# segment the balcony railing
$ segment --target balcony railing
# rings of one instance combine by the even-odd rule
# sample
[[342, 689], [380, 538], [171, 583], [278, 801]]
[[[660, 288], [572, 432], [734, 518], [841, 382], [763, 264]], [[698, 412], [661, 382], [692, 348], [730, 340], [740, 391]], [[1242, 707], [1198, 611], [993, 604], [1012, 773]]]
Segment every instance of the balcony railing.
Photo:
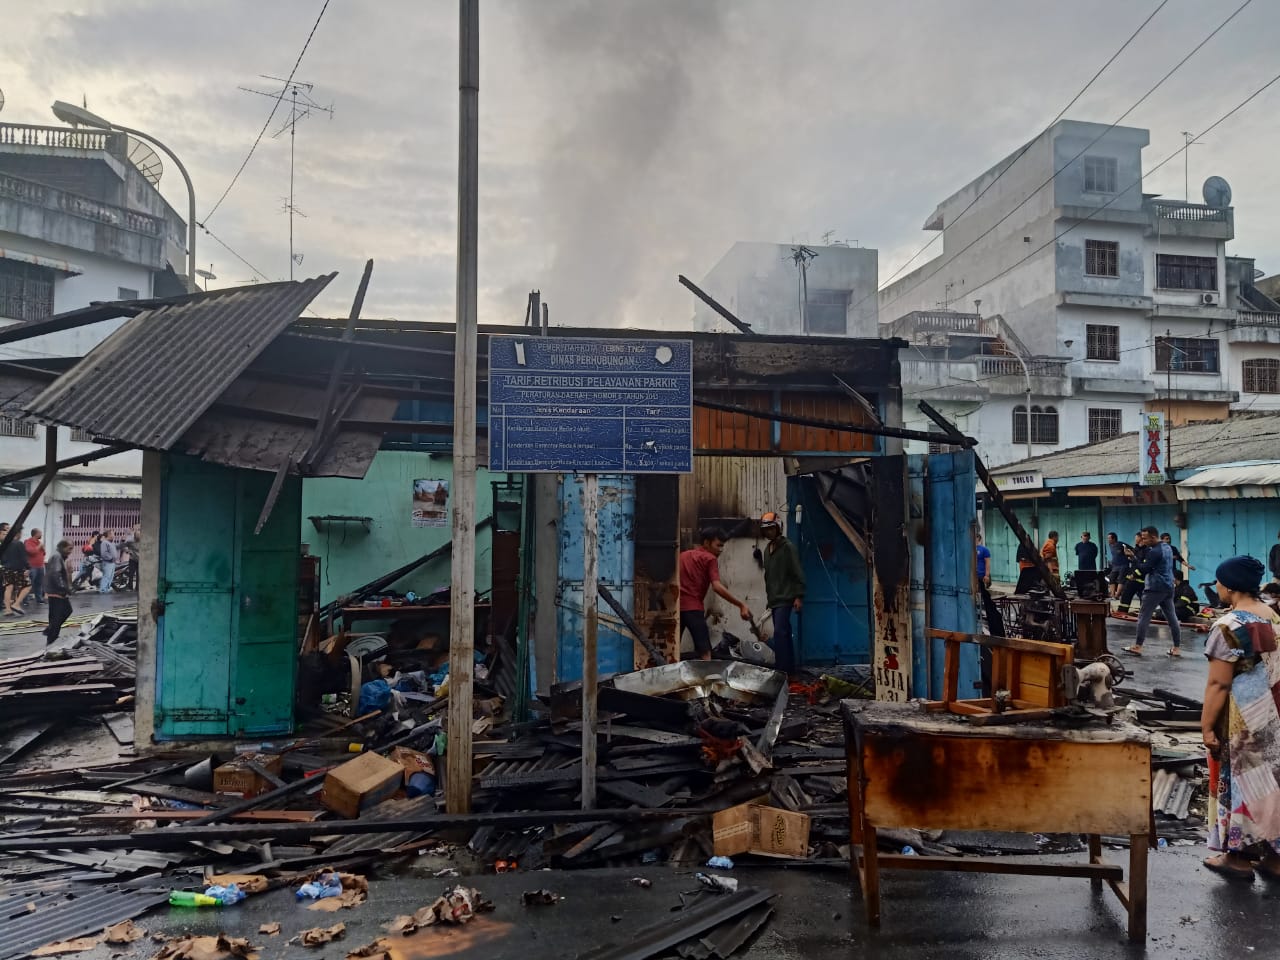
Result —
[[71, 127], [0, 123], [0, 145], [38, 146], [43, 147], [109, 152], [121, 155], [125, 153], [125, 135], [115, 132]]
[[1202, 204], [1194, 204], [1172, 201], [1157, 201], [1151, 201], [1152, 208], [1157, 216], [1163, 219], [1180, 221], [1229, 223], [1230, 208], [1209, 206]]
[[1232, 327], [1280, 327], [1280, 313], [1273, 312], [1251, 311], [1237, 311], [1237, 317], [1229, 322]]
[[70, 215], [110, 225], [152, 237], [164, 236], [164, 224], [161, 219], [87, 197], [65, 191], [40, 183], [0, 173], [0, 197], [5, 197], [48, 209], [55, 209]]
[[[1023, 364], [1017, 357], [991, 356], [980, 356], [979, 361], [979, 373], [985, 377], [1008, 376], [1023, 376]], [[1027, 375], [1034, 377], [1043, 377], [1058, 378], [1066, 376], [1066, 362], [1059, 360], [1033, 358], [1025, 361]]]
[[922, 334], [937, 333], [972, 334], [979, 335], [984, 332], [982, 318], [977, 314], [967, 314], [944, 311], [933, 312], [927, 311], [916, 311], [909, 315], [914, 332]]

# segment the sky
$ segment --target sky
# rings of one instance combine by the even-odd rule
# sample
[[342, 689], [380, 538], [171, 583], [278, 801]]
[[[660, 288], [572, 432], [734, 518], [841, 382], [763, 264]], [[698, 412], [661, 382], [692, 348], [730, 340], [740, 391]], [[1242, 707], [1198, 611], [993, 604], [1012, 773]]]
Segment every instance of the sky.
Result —
[[[556, 325], [687, 329], [694, 307], [676, 275], [702, 278], [735, 240], [820, 243], [825, 238], [878, 248], [882, 282], [933, 235], [920, 229], [936, 204], [1041, 131], [1158, 4], [1160, 0], [790, 0], [481, 0], [479, 321], [521, 323], [529, 290], [540, 289]], [[289, 149], [287, 101], [227, 196], [213, 211], [271, 112], [273, 100], [238, 89], [280, 89], [261, 75], [288, 77], [324, 0], [0, 0], [6, 54], [0, 62], [1, 122], [55, 123], [48, 105], [64, 99], [164, 140], [192, 172], [201, 222], [196, 259], [219, 276], [211, 287], [289, 276]], [[446, 322], [453, 320], [456, 263], [457, 3], [440, 0], [331, 0], [295, 74], [333, 114], [316, 113], [295, 126], [296, 277], [340, 271], [315, 310], [345, 316], [366, 258], [376, 262], [363, 316]], [[1255, 0], [1123, 121], [1151, 130], [1148, 169], [1280, 72], [1280, 2]], [[1233, 186], [1237, 235], [1228, 252], [1255, 258], [1266, 273], [1280, 272], [1280, 88], [1278, 83], [1190, 150], [1191, 199], [1207, 175], [1223, 175]], [[1066, 116], [1111, 124], [1243, 1], [1170, 0]], [[1146, 180], [1145, 191], [1182, 199], [1184, 172], [1180, 157]], [[181, 178], [169, 170], [160, 189], [179, 212], [188, 209]]]

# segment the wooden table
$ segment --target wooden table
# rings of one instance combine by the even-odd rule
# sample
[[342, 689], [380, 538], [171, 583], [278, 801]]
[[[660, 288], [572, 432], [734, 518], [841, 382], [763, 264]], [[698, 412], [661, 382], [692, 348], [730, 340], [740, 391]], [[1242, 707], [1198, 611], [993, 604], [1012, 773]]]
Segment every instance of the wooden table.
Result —
[[[881, 869], [958, 871], [1089, 878], [1097, 889], [1105, 880], [1127, 910], [1129, 940], [1145, 941], [1147, 925], [1147, 857], [1152, 837], [1150, 743], [1147, 732], [1128, 723], [1069, 730], [1039, 723], [978, 727], [956, 717], [923, 711], [921, 705], [848, 700], [841, 703], [846, 735], [851, 836], [851, 862], [863, 893], [869, 925], [879, 927]], [[881, 854], [877, 850], [877, 829], [898, 828], [1077, 833], [1088, 835], [1088, 863], [1032, 863], [1002, 858], [944, 857]], [[1121, 866], [1106, 863], [1101, 856], [1101, 835], [1128, 835], [1130, 842], [1128, 880]]]

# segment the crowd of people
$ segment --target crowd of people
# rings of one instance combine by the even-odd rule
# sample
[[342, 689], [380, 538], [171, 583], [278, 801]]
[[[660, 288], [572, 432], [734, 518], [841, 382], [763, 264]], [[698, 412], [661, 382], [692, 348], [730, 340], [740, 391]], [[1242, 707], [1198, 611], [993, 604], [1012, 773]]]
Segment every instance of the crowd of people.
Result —
[[[1253, 882], [1257, 877], [1280, 884], [1280, 580], [1280, 542], [1269, 553], [1267, 568], [1253, 556], [1235, 556], [1217, 566], [1213, 586], [1203, 585], [1214, 615], [1203, 649], [1209, 665], [1199, 724], [1209, 760], [1210, 804], [1208, 846], [1214, 855], [1203, 861], [1206, 868], [1232, 881]], [[1161, 611], [1172, 636], [1169, 657], [1181, 657], [1181, 623], [1201, 615], [1200, 601], [1185, 574], [1196, 569], [1172, 542], [1171, 536], [1150, 525], [1137, 532], [1129, 544], [1112, 531], [1106, 537], [1105, 570], [1099, 570], [1099, 547], [1085, 531], [1076, 545], [1077, 577], [1104, 574], [1111, 599], [1127, 612], [1134, 599], [1140, 599], [1134, 642], [1123, 650], [1141, 657], [1154, 613]], [[1036, 558], [1024, 546], [1017, 555], [1020, 572], [1016, 590], [1022, 593], [1040, 581]], [[1058, 532], [1050, 531], [1039, 555], [1053, 576], [1059, 576]], [[984, 587], [990, 585], [991, 554], [979, 537], [977, 545], [977, 573]], [[1268, 567], [1274, 581], [1262, 584]]]
[[[73, 560], [74, 546], [69, 540], [59, 540], [52, 552], [47, 550], [42, 529], [32, 528], [24, 539], [22, 527], [16, 530], [0, 557], [0, 574], [4, 588], [4, 617], [23, 618], [27, 616], [25, 605], [48, 605], [48, 625], [44, 632], [48, 646], [59, 638], [61, 627], [72, 613], [70, 596], [79, 590], [95, 590], [108, 595], [116, 586], [137, 590], [137, 563], [141, 541], [140, 528], [135, 526], [129, 537], [120, 542], [113, 530], [95, 531], [81, 548], [78, 561]], [[0, 522], [0, 542], [9, 535], [11, 524]], [[121, 583], [116, 584], [118, 567], [124, 571]]]

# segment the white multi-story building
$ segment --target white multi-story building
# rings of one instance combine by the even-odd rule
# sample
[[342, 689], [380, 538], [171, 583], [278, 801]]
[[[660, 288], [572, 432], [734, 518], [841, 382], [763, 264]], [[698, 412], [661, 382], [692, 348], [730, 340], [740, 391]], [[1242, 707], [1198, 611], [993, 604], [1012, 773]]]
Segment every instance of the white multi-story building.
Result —
[[[151, 153], [125, 134], [58, 126], [0, 123], [0, 328], [24, 321], [35, 321], [102, 301], [146, 299], [185, 293], [186, 224], [158, 192], [159, 163]], [[47, 543], [62, 536], [77, 541], [96, 528], [126, 529], [136, 522], [140, 500], [141, 453], [128, 452], [62, 471], [25, 525], [44, 528]], [[81, 357], [121, 324], [123, 320], [102, 322], [0, 346], [0, 363], [56, 365], [59, 358]], [[5, 475], [44, 464], [46, 427], [23, 419], [11, 404], [0, 417], [0, 473]], [[0, 520], [10, 520], [24, 504], [35, 481], [22, 479], [0, 484]], [[64, 459], [100, 449], [90, 437], [59, 427], [58, 457]], [[145, 371], [120, 370], [121, 378], [145, 376]]]
[[882, 290], [878, 300], [883, 334], [906, 338], [914, 349], [903, 354], [904, 413], [909, 427], [928, 424], [911, 400], [925, 398], [953, 417], [965, 432], [978, 438], [984, 459], [1000, 464], [1137, 430], [1142, 410], [1165, 410], [1173, 423], [1223, 418], [1236, 409], [1280, 409], [1280, 307], [1254, 287], [1253, 260], [1227, 257], [1226, 242], [1234, 237], [1234, 214], [1227, 185], [1214, 177], [1204, 187], [1206, 203], [1172, 200], [1142, 193], [1142, 152], [1150, 138], [1144, 130], [1062, 120], [937, 206], [924, 228], [942, 232], [942, 253]]

